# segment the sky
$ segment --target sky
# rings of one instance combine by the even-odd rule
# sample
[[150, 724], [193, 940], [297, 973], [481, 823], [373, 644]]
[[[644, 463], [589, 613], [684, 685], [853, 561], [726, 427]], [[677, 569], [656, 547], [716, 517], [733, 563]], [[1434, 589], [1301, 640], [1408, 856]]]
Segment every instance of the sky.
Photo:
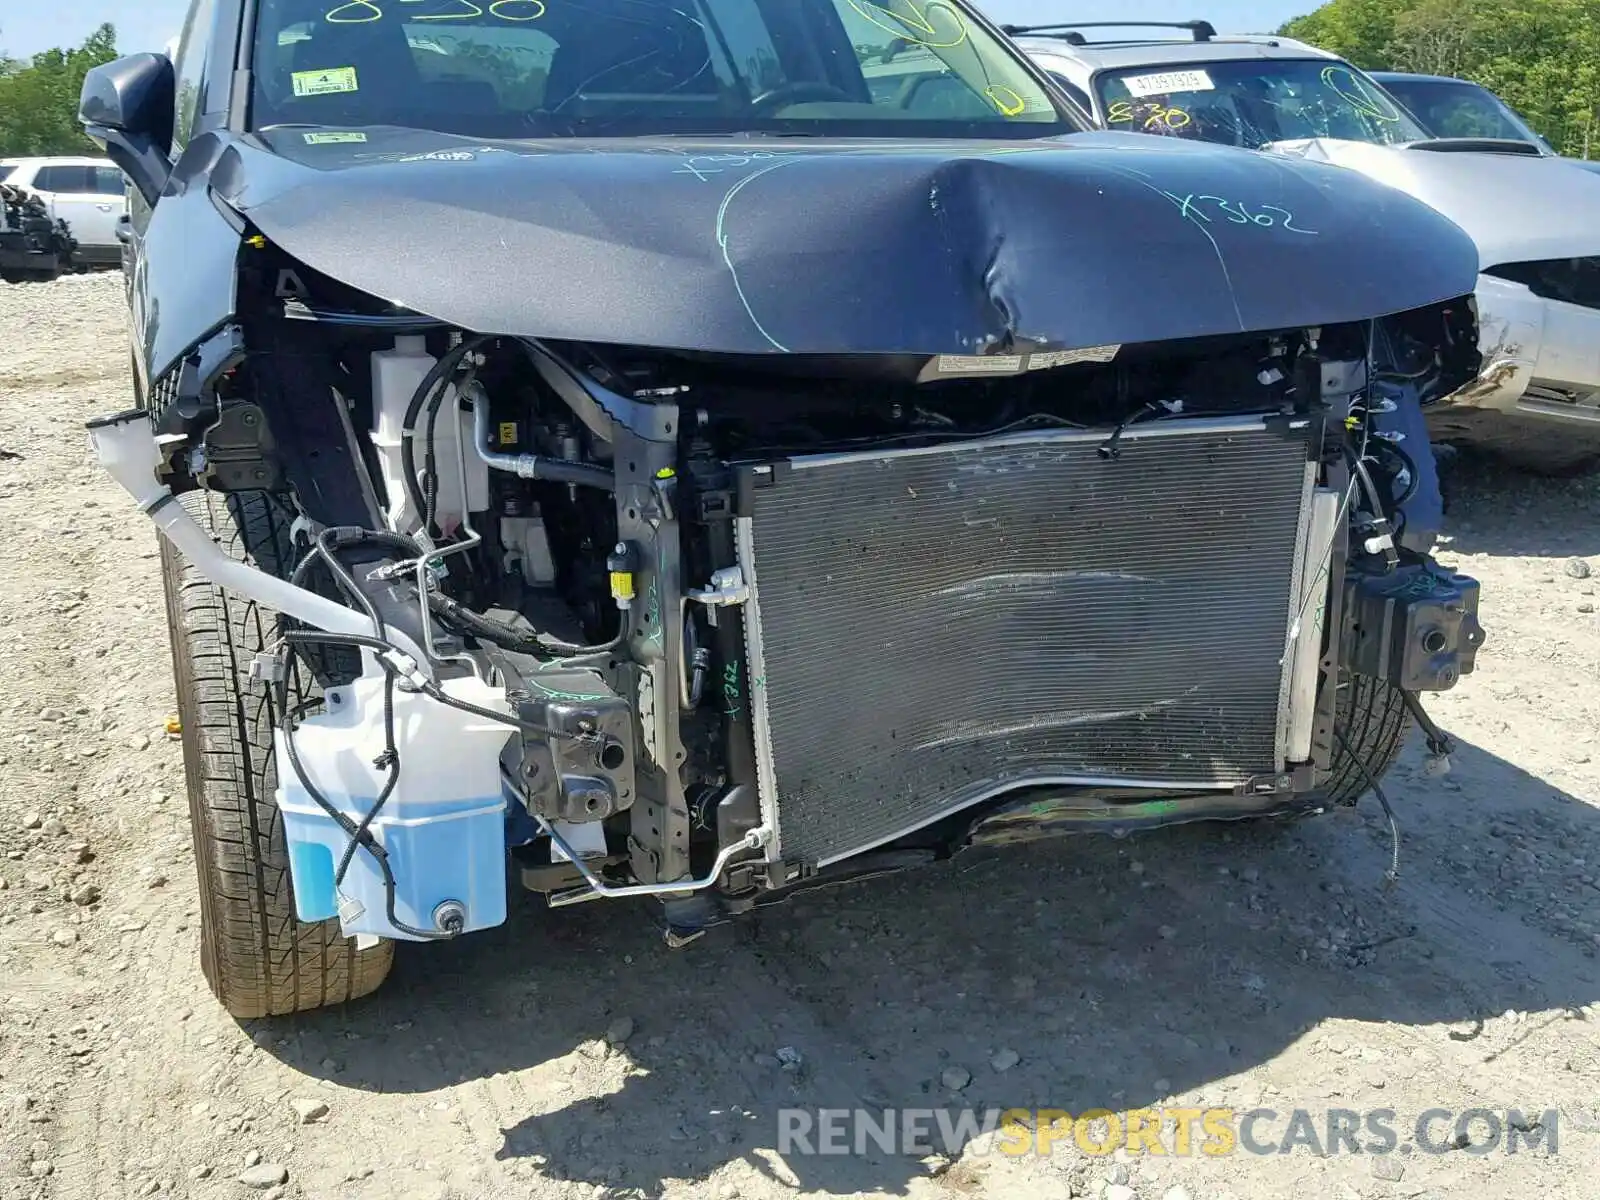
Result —
[[[100, 23], [111, 22], [117, 27], [119, 51], [159, 50], [179, 29], [189, 0], [49, 0], [48, 4], [27, 0], [0, 0], [0, 52], [22, 58], [47, 48], [80, 44]], [[1288, 19], [1318, 6], [1319, 0], [1117, 0], [1117, 4], [1063, 3], [1058, 0], [979, 0], [980, 4], [996, 21], [1021, 23], [1111, 19], [1110, 14], [1130, 20], [1181, 20], [1203, 17], [1226, 32], [1271, 32]]]

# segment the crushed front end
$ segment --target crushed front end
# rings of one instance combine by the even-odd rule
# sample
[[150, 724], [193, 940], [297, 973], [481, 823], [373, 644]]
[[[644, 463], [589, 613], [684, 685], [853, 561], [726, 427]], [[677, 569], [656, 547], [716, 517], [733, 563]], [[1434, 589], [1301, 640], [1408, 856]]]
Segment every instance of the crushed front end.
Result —
[[[1482, 643], [1476, 583], [1430, 558], [1440, 504], [1422, 406], [1477, 370], [1472, 308], [1466, 297], [1371, 321], [1054, 351], [975, 355], [756, 355], [677, 351], [484, 334], [382, 306], [260, 249], [246, 283], [273, 280], [259, 311], [196, 348], [142, 408], [93, 431], [104, 462], [202, 571], [285, 615], [281, 640], [253, 671], [280, 716], [276, 774], [298, 916], [364, 939], [440, 940], [504, 921], [506, 852], [525, 884], [557, 906], [610, 896], [658, 896], [674, 940], [796, 887], [928, 861], [976, 843], [1354, 804], [1399, 748], [1356, 741], [1363, 707], [1454, 687]], [[296, 568], [286, 580], [213, 562], [184, 510], [183, 493], [267, 489], [295, 497]], [[322, 701], [297, 703], [309, 676]]]

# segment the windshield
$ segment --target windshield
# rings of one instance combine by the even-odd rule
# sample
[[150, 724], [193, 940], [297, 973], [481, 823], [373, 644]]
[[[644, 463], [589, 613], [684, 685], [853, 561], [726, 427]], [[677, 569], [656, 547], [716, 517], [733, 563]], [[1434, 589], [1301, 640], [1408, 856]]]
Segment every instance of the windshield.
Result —
[[1096, 86], [1108, 126], [1256, 149], [1273, 142], [1329, 137], [1391, 146], [1426, 139], [1428, 135], [1371, 80], [1350, 65], [1320, 60], [1251, 60], [1207, 63], [1164, 72], [1150, 67], [1104, 73], [1097, 78]]
[[962, 0], [259, 0], [254, 56], [253, 125], [405, 126], [480, 137], [699, 135], [750, 133], [1009, 138], [1069, 132], [1075, 127], [1017, 53], [975, 23]]
[[1543, 145], [1542, 139], [1497, 96], [1478, 85], [1465, 81], [1447, 81], [1390, 79], [1382, 85], [1414, 114], [1433, 136], [1441, 138], [1489, 138], [1522, 141]]

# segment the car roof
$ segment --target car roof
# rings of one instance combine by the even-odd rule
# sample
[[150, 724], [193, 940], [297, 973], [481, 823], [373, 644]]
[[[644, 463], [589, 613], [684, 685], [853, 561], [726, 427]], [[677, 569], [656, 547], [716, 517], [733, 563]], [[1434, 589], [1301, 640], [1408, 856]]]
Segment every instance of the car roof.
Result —
[[1023, 34], [1014, 39], [1028, 54], [1069, 59], [1096, 71], [1140, 66], [1262, 59], [1299, 59], [1312, 58], [1338, 61], [1338, 56], [1314, 46], [1288, 38], [1263, 35], [1223, 35], [1204, 41], [1168, 39], [1154, 40], [1091, 42], [1086, 45], [1075, 45], [1060, 37]]

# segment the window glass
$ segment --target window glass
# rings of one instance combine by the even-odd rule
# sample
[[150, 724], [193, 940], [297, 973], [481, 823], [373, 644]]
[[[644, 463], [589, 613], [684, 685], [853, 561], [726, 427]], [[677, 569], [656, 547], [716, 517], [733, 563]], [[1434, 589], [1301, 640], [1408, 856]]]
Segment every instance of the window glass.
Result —
[[1392, 146], [1425, 139], [1428, 135], [1376, 83], [1349, 64], [1324, 60], [1251, 60], [1185, 64], [1173, 68], [1147, 67], [1104, 73], [1095, 80], [1108, 127], [1252, 148], [1275, 142], [1326, 137]]
[[1066, 93], [1073, 100], [1087, 113], [1093, 113], [1093, 107], [1087, 93], [1060, 72], [1050, 70], [1049, 75]]
[[176, 78], [176, 114], [173, 142], [175, 152], [186, 145], [193, 131], [195, 120], [202, 98], [203, 72], [213, 20], [214, 0], [194, 0], [185, 22], [174, 65]]
[[39, 191], [60, 194], [94, 194], [92, 169], [84, 166], [72, 166], [56, 165], [42, 167], [36, 172], [34, 187]]
[[930, 136], [1035, 137], [1074, 129], [1017, 51], [979, 26], [964, 0], [583, 0], [259, 0], [252, 124], [401, 125], [489, 137], [521, 137], [798, 132], [893, 136], [913, 127]]
[[122, 195], [126, 189], [125, 179], [121, 171], [113, 166], [92, 168], [94, 183], [94, 193], [102, 195]]
[[16, 169], [15, 165], [0, 165], [0, 182], [4, 182]]
[[1538, 135], [1493, 93], [1469, 82], [1391, 81], [1384, 84], [1422, 123], [1432, 135], [1443, 138], [1460, 137], [1508, 139], [1538, 143]]

